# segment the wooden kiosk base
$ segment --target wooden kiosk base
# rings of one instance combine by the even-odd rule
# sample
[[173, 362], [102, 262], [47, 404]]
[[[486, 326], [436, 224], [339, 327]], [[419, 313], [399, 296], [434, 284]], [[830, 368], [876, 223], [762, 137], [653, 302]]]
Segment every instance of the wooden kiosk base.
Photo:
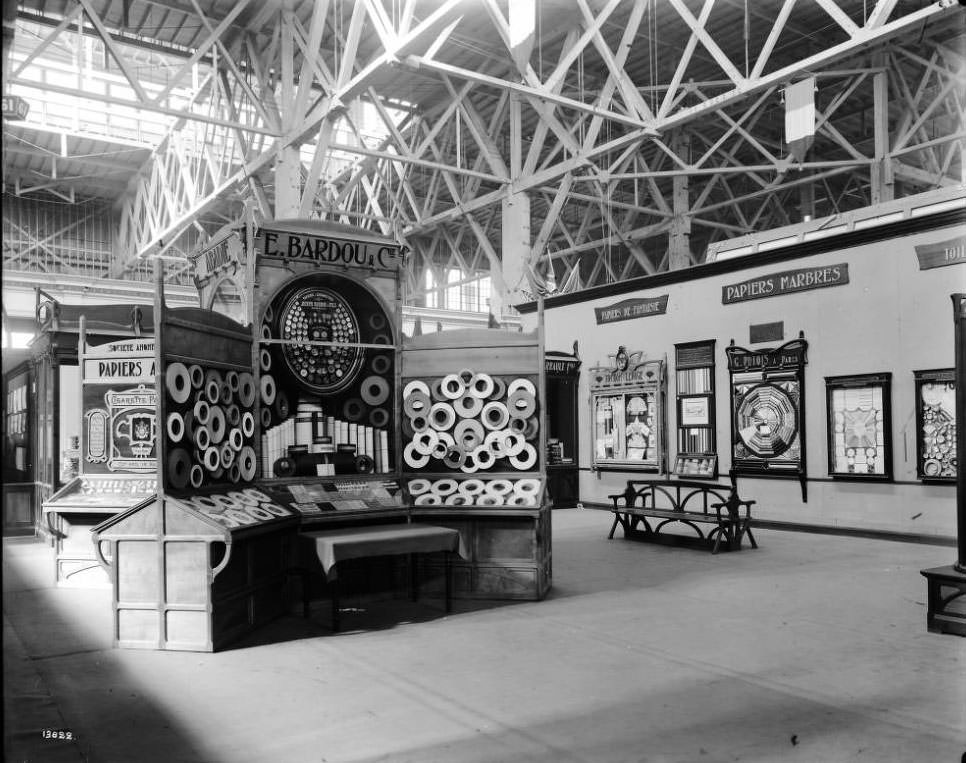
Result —
[[928, 595], [927, 628], [929, 632], [954, 634], [966, 637], [966, 574], [957, 570], [952, 564], [947, 566], [921, 570], [921, 574], [927, 579]]

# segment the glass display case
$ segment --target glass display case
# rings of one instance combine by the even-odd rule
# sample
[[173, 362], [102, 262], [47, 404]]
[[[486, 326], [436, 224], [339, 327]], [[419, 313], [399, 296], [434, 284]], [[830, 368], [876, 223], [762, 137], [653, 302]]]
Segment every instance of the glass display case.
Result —
[[930, 482], [956, 482], [958, 462], [955, 395], [956, 391], [955, 369], [915, 371], [917, 455], [917, 476], [920, 480]]
[[716, 446], [715, 383], [714, 340], [675, 344], [675, 373], [677, 404], [677, 452], [673, 473], [679, 476], [714, 479], [718, 477]]
[[891, 403], [891, 373], [872, 374], [834, 377], [826, 377], [828, 450], [829, 475], [833, 478], [863, 480], [892, 480]]
[[613, 367], [595, 367], [591, 374], [592, 469], [608, 468], [649, 471], [660, 473], [665, 472], [665, 393], [666, 395], [665, 360], [642, 361], [640, 351], [630, 356], [622, 345], [613, 357]]
[[578, 390], [581, 361], [577, 358], [576, 345], [573, 354], [553, 351], [545, 352], [546, 400], [545, 425], [547, 429], [547, 473], [548, 489], [553, 508], [574, 507], [579, 499], [579, 481]]

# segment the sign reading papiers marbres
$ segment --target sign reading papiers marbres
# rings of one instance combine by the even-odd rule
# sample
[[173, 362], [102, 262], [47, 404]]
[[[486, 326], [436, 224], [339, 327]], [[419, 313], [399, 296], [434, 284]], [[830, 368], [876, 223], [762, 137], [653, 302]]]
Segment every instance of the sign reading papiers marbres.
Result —
[[662, 296], [625, 300], [609, 307], [595, 308], [596, 320], [598, 325], [654, 315], [665, 314], [667, 309], [668, 295], [660, 295]]
[[848, 263], [830, 265], [779, 272], [722, 287], [722, 303], [727, 304], [770, 297], [816, 289], [842, 285], [849, 283]]

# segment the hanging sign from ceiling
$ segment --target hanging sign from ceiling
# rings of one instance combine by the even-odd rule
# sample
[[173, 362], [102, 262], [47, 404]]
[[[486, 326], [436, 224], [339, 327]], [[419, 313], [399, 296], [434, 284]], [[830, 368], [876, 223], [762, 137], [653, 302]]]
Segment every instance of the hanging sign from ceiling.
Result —
[[722, 304], [728, 304], [847, 284], [849, 280], [848, 264], [841, 263], [832, 265], [784, 271], [767, 275], [722, 287]]
[[966, 237], [957, 237], [949, 240], [932, 244], [914, 246], [919, 262], [920, 271], [950, 265], [966, 263]]
[[595, 308], [596, 320], [598, 325], [614, 322], [662, 314], [666, 314], [668, 295], [660, 296], [625, 300], [608, 307]]

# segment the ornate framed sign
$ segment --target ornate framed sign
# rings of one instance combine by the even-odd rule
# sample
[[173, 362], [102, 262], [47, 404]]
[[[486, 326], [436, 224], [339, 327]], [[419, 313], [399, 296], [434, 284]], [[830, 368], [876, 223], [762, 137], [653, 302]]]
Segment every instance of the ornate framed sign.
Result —
[[726, 350], [731, 377], [732, 407], [732, 466], [737, 474], [773, 477], [798, 478], [801, 484], [803, 500], [807, 500], [805, 473], [804, 367], [807, 362], [807, 343], [801, 333], [799, 338], [777, 347], [753, 351], [731, 344]]
[[609, 367], [598, 366], [590, 370], [592, 438], [591, 464], [593, 469], [609, 468], [664, 472], [666, 443], [665, 424], [665, 360], [643, 361], [641, 352], [628, 353], [622, 345], [611, 358], [613, 365]]
[[917, 478], [929, 482], [955, 482], [957, 475], [958, 462], [955, 395], [956, 385], [954, 369], [915, 371], [917, 454]]
[[828, 450], [829, 476], [839, 479], [888, 481], [892, 479], [891, 404], [891, 373], [872, 374], [836, 377], [826, 377]]

